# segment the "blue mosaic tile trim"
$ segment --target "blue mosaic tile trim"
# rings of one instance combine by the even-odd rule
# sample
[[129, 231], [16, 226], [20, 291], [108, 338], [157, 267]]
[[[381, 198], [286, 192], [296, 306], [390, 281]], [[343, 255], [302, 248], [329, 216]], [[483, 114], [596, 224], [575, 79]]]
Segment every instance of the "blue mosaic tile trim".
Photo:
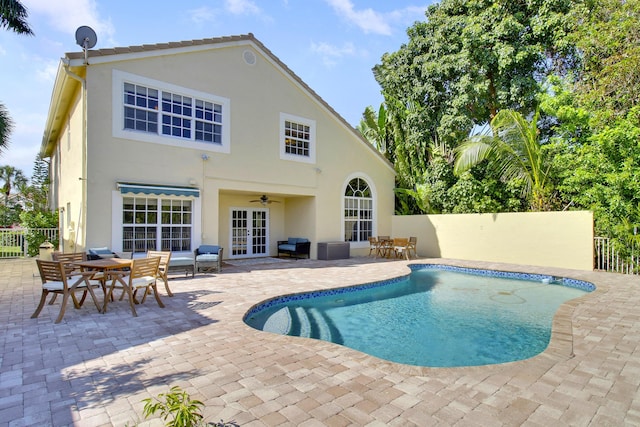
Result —
[[[590, 292], [596, 289], [595, 285], [589, 282], [568, 278], [557, 277], [541, 274], [510, 272], [495, 270], [485, 270], [481, 269], [437, 264], [410, 264], [408, 267], [413, 271], [430, 269], [435, 270], [450, 271], [484, 276], [526, 280], [539, 282], [545, 280], [551, 283], [571, 287]], [[359, 285], [340, 288], [307, 292], [276, 297], [258, 304], [253, 307], [245, 314], [244, 319], [248, 318], [265, 309], [295, 301], [299, 301], [319, 297], [341, 295], [353, 292], [380, 287], [399, 282], [404, 280], [409, 276], [401, 276], [396, 278]]]
[[410, 264], [409, 267], [412, 271], [429, 269], [458, 272], [483, 276], [525, 280], [536, 281], [540, 281], [547, 280], [552, 283], [575, 288], [590, 292], [596, 289], [595, 285], [589, 282], [575, 279], [551, 276], [542, 274], [528, 273], [510, 272], [495, 270], [488, 270], [473, 268], [436, 264]]
[[245, 316], [247, 318], [263, 310], [277, 305], [284, 304], [295, 301], [299, 301], [319, 297], [328, 296], [343, 295], [349, 293], [363, 290], [376, 288], [387, 285], [400, 282], [406, 279], [409, 276], [401, 276], [396, 278], [374, 282], [370, 283], [339, 288], [307, 292], [276, 297], [258, 304], [249, 310]]

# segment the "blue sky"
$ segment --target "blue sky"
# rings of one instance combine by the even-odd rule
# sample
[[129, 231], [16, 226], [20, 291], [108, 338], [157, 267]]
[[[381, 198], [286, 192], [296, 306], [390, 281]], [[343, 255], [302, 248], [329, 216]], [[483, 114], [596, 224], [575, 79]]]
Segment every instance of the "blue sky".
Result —
[[0, 31], [0, 101], [7, 107], [15, 125], [8, 149], [0, 156], [0, 165], [11, 165], [20, 169], [28, 176], [32, 174], [33, 162], [40, 147], [57, 66], [64, 53], [79, 51], [74, 35], [79, 26], [88, 25], [96, 31], [98, 39], [95, 49], [186, 40], [251, 33], [287, 65], [353, 126], [357, 124], [365, 107], [371, 104], [377, 108], [382, 100], [380, 89], [371, 72], [384, 53], [396, 51], [407, 40], [406, 29], [416, 21], [425, 19], [424, 11], [433, 0], [184, 0], [179, 2], [120, 0], [22, 0], [29, 13], [28, 21], [36, 37], [21, 36], [7, 31]]

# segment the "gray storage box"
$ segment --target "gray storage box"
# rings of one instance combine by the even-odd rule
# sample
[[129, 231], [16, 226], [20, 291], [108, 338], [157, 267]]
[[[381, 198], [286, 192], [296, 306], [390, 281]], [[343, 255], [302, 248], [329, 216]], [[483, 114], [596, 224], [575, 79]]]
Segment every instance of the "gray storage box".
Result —
[[318, 255], [318, 260], [327, 260], [346, 259], [350, 258], [350, 246], [349, 242], [320, 242], [317, 249]]

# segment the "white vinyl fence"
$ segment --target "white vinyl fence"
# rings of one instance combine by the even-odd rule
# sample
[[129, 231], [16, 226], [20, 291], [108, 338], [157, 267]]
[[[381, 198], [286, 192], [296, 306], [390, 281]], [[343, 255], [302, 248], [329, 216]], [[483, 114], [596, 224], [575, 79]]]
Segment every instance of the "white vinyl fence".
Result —
[[21, 228], [12, 228], [10, 229], [0, 229], [0, 258], [8, 258], [25, 257], [29, 256], [29, 242], [37, 242], [36, 245], [38, 248], [30, 250], [31, 252], [38, 251], [39, 246], [43, 241], [57, 242], [58, 238], [58, 228], [37, 228], [33, 229]]
[[640, 257], [637, 248], [632, 248], [631, 257], [623, 257], [618, 254], [609, 238], [603, 237], [594, 237], [594, 254], [595, 256], [594, 269], [597, 270], [627, 274], [640, 274]]

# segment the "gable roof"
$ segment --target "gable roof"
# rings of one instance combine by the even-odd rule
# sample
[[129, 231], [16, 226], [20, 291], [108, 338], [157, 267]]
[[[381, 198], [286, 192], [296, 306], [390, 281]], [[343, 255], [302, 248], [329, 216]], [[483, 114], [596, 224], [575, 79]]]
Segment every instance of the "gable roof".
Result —
[[123, 47], [106, 48], [94, 50], [87, 50], [85, 59], [85, 52], [69, 52], [62, 58], [58, 68], [41, 147], [41, 154], [45, 157], [51, 156], [60, 132], [65, 114], [72, 102], [72, 97], [82, 80], [87, 64], [95, 64], [120, 60], [137, 59], [147, 56], [156, 56], [168, 53], [191, 52], [201, 50], [208, 50], [214, 45], [241, 45], [249, 43], [264, 54], [277, 67], [281, 68], [286, 76], [288, 76], [314, 99], [389, 167], [394, 170], [393, 165], [377, 150], [352, 126], [285, 64], [255, 37], [252, 33], [243, 35], [227, 36], [186, 41], [162, 43]]

